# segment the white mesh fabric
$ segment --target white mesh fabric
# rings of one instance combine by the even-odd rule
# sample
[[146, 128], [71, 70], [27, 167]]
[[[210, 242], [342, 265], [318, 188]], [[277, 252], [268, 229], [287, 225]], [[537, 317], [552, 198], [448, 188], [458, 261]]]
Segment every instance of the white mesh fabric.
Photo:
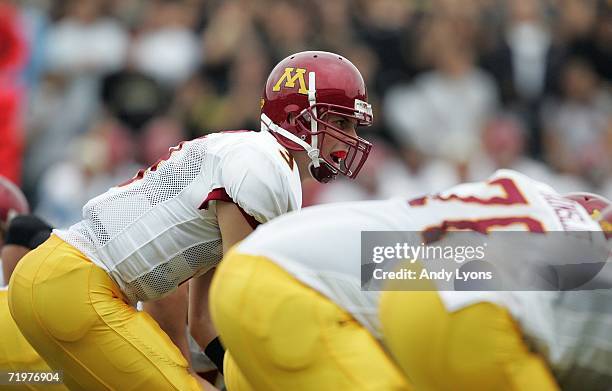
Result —
[[83, 209], [83, 221], [65, 230], [53, 231], [58, 236], [78, 249], [95, 263], [105, 269], [117, 283], [130, 301], [146, 301], [157, 298], [171, 291], [181, 283], [214, 267], [222, 258], [221, 240], [214, 203], [207, 209], [199, 209], [203, 202], [213, 189], [223, 188], [232, 199], [252, 216], [258, 216], [264, 221], [301, 207], [301, 191], [297, 166], [288, 164], [280, 152], [280, 146], [269, 133], [241, 132], [216, 134], [184, 143], [172, 149], [169, 158], [143, 172], [130, 184], [113, 188], [88, 202]]
[[[125, 285], [124, 292], [130, 301], [134, 302], [138, 300], [150, 299], [162, 296], [168, 292], [172, 291], [181, 283], [192, 276], [197, 275], [205, 271], [201, 264], [200, 260], [206, 257], [209, 261], [208, 264], [212, 266], [216, 265], [222, 258], [222, 244], [221, 239], [209, 242], [200, 244], [187, 249], [186, 251], [164, 263], [162, 263], [138, 278]], [[112, 273], [115, 280], [120, 278], [120, 273]]]
[[156, 168], [145, 171], [143, 177], [127, 185], [114, 188], [88, 202], [83, 209], [84, 220], [65, 231], [55, 231], [61, 238], [72, 244], [99, 265], [104, 267], [119, 285], [130, 301], [155, 299], [173, 290], [181, 283], [194, 275], [209, 269], [218, 263], [222, 256], [222, 247], [215, 216], [211, 212], [198, 210], [198, 206], [210, 191], [211, 183], [201, 174], [206, 155], [206, 138], [183, 143], [181, 149], [173, 152], [169, 159], [159, 163]]
[[170, 159], [160, 162], [155, 170], [148, 169], [143, 175], [143, 179], [137, 180], [126, 186], [113, 188], [109, 191], [93, 199], [86, 204], [83, 210], [85, 219], [90, 222], [93, 230], [96, 247], [104, 246], [111, 238], [115, 237], [131, 224], [160, 203], [175, 197], [193, 181], [201, 170], [205, 152], [204, 143], [202, 141], [182, 144], [183, 148], [173, 153]]

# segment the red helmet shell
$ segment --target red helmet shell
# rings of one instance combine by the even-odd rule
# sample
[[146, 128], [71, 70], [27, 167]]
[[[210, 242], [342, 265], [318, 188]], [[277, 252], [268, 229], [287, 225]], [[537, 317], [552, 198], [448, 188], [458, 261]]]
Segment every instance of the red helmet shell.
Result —
[[581, 205], [587, 212], [589, 215], [594, 216], [594, 214], [600, 213], [609, 206], [612, 205], [612, 202], [604, 197], [596, 194], [585, 192], [575, 192], [564, 195], [563, 197], [574, 201]]
[[6, 224], [10, 217], [14, 214], [25, 214], [29, 213], [29, 206], [25, 196], [17, 186], [7, 179], [1, 176], [0, 177], [0, 225]]
[[[367, 158], [371, 145], [365, 140], [343, 132], [326, 121], [326, 114], [334, 114], [357, 120], [357, 124], [363, 126], [371, 125], [373, 118], [371, 108], [367, 101], [367, 92], [364, 80], [359, 71], [349, 60], [337, 54], [320, 51], [308, 51], [294, 54], [284, 59], [273, 69], [268, 78], [264, 89], [261, 104], [261, 112], [277, 125], [311, 145], [313, 135], [319, 135], [316, 147], [320, 149], [326, 135], [347, 143], [349, 149], [346, 169], [339, 171], [351, 178], [355, 177]], [[297, 143], [278, 133], [273, 132], [279, 143], [291, 150], [297, 151], [305, 149]], [[309, 90], [312, 86], [316, 92], [313, 106], [309, 100]], [[314, 134], [310, 123], [313, 117], [320, 126]], [[310, 73], [314, 74], [314, 86], [310, 85]], [[321, 156], [328, 164], [333, 165], [325, 156]]]
[[[263, 94], [261, 111], [265, 114], [275, 123], [288, 131], [307, 140], [308, 134], [300, 130], [296, 125], [289, 122], [288, 117], [290, 113], [298, 114], [309, 107], [308, 94], [309, 72], [315, 72], [316, 88], [316, 98], [317, 104], [328, 104], [341, 106], [350, 111], [354, 111], [356, 99], [367, 103], [367, 90], [363, 79], [358, 69], [347, 59], [337, 54], [320, 51], [306, 51], [289, 56], [276, 65], [268, 77]], [[275, 134], [281, 143], [293, 151], [303, 149], [295, 143]]]
[[565, 198], [572, 200], [580, 204], [594, 220], [598, 222], [602, 228], [602, 230], [607, 239], [612, 239], [612, 201], [611, 201], [604, 197], [596, 194], [585, 192], [576, 192], [564, 195]]

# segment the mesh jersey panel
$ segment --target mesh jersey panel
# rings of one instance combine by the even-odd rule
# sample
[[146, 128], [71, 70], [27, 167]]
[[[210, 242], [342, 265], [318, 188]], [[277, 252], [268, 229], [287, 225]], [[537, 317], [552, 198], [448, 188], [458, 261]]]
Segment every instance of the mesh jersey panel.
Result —
[[209, 208], [201, 209], [202, 203], [213, 189], [224, 188], [233, 200], [248, 213], [263, 222], [301, 206], [301, 188], [297, 166], [291, 167], [283, 158], [276, 139], [267, 132], [242, 132], [238, 133], [219, 133], [182, 143], [172, 149], [168, 158], [143, 171], [130, 183], [114, 188], [88, 202], [83, 209], [83, 221], [67, 229], [53, 232], [81, 251], [96, 264], [104, 268], [117, 283], [131, 302], [152, 300], [172, 291], [181, 283], [214, 267], [222, 258], [221, 238], [214, 204]]
[[207, 151], [205, 138], [183, 143], [174, 149], [170, 157], [138, 175], [143, 177], [126, 185], [114, 188], [88, 202], [83, 209], [84, 220], [65, 231], [56, 232], [61, 238], [72, 244], [99, 265], [105, 267], [131, 302], [155, 299], [173, 290], [182, 282], [197, 274], [202, 273], [217, 264], [222, 259], [222, 247], [215, 216], [207, 216], [207, 211], [199, 211], [197, 207], [207, 194], [210, 186], [202, 172]]

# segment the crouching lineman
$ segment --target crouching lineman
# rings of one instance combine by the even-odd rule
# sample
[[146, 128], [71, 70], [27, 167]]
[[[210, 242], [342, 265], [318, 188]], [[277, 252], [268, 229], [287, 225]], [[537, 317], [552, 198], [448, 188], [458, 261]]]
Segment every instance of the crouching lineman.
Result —
[[[355, 135], [357, 126], [371, 124], [372, 114], [362, 76], [352, 63], [338, 55], [325, 52], [303, 52], [288, 57], [277, 65], [268, 78], [262, 99], [261, 132], [225, 132], [182, 143], [171, 150], [169, 155], [131, 180], [89, 201], [84, 207], [82, 221], [66, 230], [54, 230], [50, 239], [25, 257], [15, 270], [9, 289], [9, 303], [12, 315], [24, 335], [51, 367], [63, 370], [65, 383], [72, 389], [96, 390], [105, 389], [132, 390], [199, 389], [198, 380], [190, 371], [183, 355], [154, 319], [146, 313], [137, 311], [131, 304], [139, 301], [148, 302], [168, 294], [195, 275], [205, 280], [195, 285], [195, 307], [207, 307], [208, 271], [219, 263], [225, 250], [251, 232], [255, 226], [301, 206], [301, 181], [311, 177], [326, 183], [339, 174], [354, 178], [365, 161], [371, 145]], [[177, 323], [172, 329], [185, 334], [186, 306], [175, 305], [177, 311], [160, 314], [164, 321]], [[193, 311], [205, 317], [206, 311]]]
[[[229, 390], [358, 390], [555, 389], [554, 365], [560, 364], [544, 356], [555, 340], [538, 338], [537, 352], [530, 351], [522, 337], [540, 337], [517, 327], [512, 315], [502, 306], [490, 311], [499, 334], [489, 335], [477, 331], [487, 320], [479, 309], [467, 322], [452, 328], [444, 317], [428, 308], [445, 311], [440, 305], [434, 307], [438, 292], [398, 292], [416, 295], [414, 301], [384, 300], [379, 314], [379, 292], [361, 290], [361, 231], [410, 231], [418, 234], [432, 227], [472, 229], [483, 234], [492, 229], [532, 230], [538, 234], [565, 230], [554, 204], [563, 204], [565, 214], [574, 214], [581, 229], [601, 238], [601, 228], [578, 203], [561, 196], [549, 187], [514, 171], [500, 170], [485, 182], [459, 185], [437, 196], [417, 200], [411, 205], [405, 200], [374, 201], [320, 206], [287, 215], [259, 228], [225, 257], [214, 278], [211, 289], [211, 315], [222, 340], [227, 347], [225, 380]], [[588, 355], [611, 354], [605, 343], [585, 346], [586, 351], [571, 350], [575, 355], [564, 356], [560, 363], [567, 368], [580, 364]], [[593, 363], [593, 371], [610, 371], [611, 367]], [[527, 243], [520, 253], [527, 255], [537, 251]], [[472, 376], [471, 382], [462, 382], [467, 375]], [[539, 316], [555, 315], [552, 310]]]
[[[569, 285], [570, 290], [558, 291], [484, 291], [468, 292], [446, 291], [426, 291], [416, 292], [402, 291], [402, 281], [393, 281], [381, 296], [379, 311], [384, 340], [398, 364], [409, 377], [417, 389], [454, 390], [459, 389], [482, 390], [609, 390], [612, 383], [612, 295], [609, 257], [612, 240], [612, 204], [605, 198], [587, 193], [565, 195], [565, 200], [545, 195], [547, 203], [533, 204], [533, 208], [546, 208], [550, 218], [542, 220], [546, 232], [559, 230], [560, 225], [572, 223], [571, 234], [579, 235], [581, 230], [593, 232], [601, 228], [607, 256], [599, 257], [604, 263], [572, 265], [570, 259], [561, 262], [555, 274], [557, 283]], [[535, 247], [528, 241], [522, 251], [510, 251], [510, 257], [519, 253], [535, 253]], [[589, 227], [587, 216], [598, 222], [601, 227]], [[576, 255], [569, 246], [561, 246], [561, 250]], [[434, 208], [441, 201], [428, 199]], [[585, 222], [582, 230], [574, 224]], [[517, 264], [521, 262], [520, 257], [515, 258]]]
[[[2, 273], [0, 279], [0, 371], [25, 373], [34, 371], [51, 372], [49, 367], [22, 335], [10, 314], [8, 305], [7, 288], [8, 282], [16, 265], [22, 257], [49, 237], [51, 230], [50, 226], [35, 216], [27, 214], [29, 209], [26, 198], [16, 186], [4, 178], [0, 176], [0, 261], [2, 265]], [[65, 390], [64, 385], [47, 383], [20, 385], [15, 382], [10, 389], [19, 389], [30, 390], [34, 389], [57, 390]]]

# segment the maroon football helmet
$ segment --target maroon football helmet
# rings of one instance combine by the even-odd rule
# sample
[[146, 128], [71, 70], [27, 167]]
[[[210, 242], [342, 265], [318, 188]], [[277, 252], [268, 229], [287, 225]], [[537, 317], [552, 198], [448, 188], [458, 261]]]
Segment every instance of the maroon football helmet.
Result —
[[612, 202], [603, 196], [586, 192], [576, 192], [564, 195], [565, 198], [575, 201], [583, 207], [592, 218], [600, 224], [607, 239], [612, 239]]
[[[348, 59], [336, 54], [319, 51], [308, 51], [294, 54], [284, 59], [273, 69], [266, 82], [261, 103], [261, 120], [262, 130], [270, 132], [286, 149], [297, 151], [305, 150], [311, 159], [310, 172], [319, 182], [329, 182], [339, 173], [351, 178], [355, 178], [365, 162], [371, 149], [371, 144], [362, 138], [348, 134], [330, 123], [327, 119], [330, 114], [353, 119], [361, 126], [368, 126], [372, 124], [373, 118], [371, 106], [367, 101], [367, 93], [365, 83], [358, 69]], [[325, 137], [331, 137], [347, 145], [346, 154], [336, 161], [320, 153]]]
[[29, 206], [25, 197], [19, 188], [9, 180], [1, 176], [0, 177], [0, 228], [5, 227], [10, 219], [15, 215], [29, 213]]

